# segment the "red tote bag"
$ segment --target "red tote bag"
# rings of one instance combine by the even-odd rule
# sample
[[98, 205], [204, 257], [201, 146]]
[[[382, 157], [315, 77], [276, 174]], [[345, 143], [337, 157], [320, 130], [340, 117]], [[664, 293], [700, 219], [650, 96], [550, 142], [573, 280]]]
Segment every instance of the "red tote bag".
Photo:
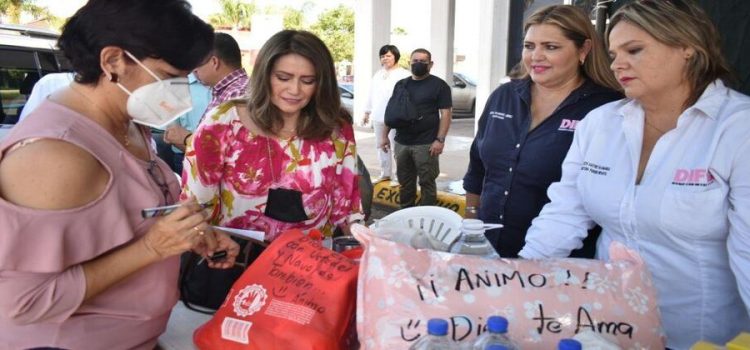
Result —
[[300, 230], [292, 230], [282, 234], [253, 262], [235, 283], [221, 306], [212, 319], [197, 329], [194, 334], [194, 342], [199, 349], [265, 349], [309, 349], [334, 350], [348, 348], [347, 329], [354, 314], [355, 307], [358, 266], [347, 257], [322, 247], [319, 242], [305, 235]]

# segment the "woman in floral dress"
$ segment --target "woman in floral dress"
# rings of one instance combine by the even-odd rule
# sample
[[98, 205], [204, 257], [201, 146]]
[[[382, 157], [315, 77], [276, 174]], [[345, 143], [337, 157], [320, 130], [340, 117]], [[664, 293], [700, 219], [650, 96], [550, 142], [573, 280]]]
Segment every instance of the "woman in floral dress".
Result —
[[271, 37], [258, 54], [251, 79], [249, 99], [226, 102], [208, 113], [187, 148], [182, 181], [184, 199], [194, 195], [200, 202], [214, 202], [212, 222], [221, 226], [262, 231], [266, 233], [266, 240], [271, 241], [287, 229], [318, 230], [329, 236], [338, 225], [345, 233], [353, 221], [363, 219], [357, 181], [355, 140], [350, 118], [341, 108], [333, 61], [329, 51], [321, 40], [309, 32], [285, 30]]

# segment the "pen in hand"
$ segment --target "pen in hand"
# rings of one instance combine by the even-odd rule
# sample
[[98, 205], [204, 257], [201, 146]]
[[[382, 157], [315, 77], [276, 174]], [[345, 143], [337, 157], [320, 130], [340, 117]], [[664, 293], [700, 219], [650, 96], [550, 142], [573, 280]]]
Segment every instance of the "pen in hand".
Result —
[[[208, 258], [213, 262], [215, 262], [220, 261], [225, 259], [227, 255], [227, 251], [218, 251]], [[202, 257], [198, 262], [197, 265], [201, 265], [206, 259], [206, 257]]]
[[[177, 209], [184, 204], [176, 204], [172, 205], [150, 208], [146, 208], [141, 211], [142, 218], [149, 218], [168, 215]], [[210, 208], [214, 204], [210, 202], [200, 203], [202, 209]]]

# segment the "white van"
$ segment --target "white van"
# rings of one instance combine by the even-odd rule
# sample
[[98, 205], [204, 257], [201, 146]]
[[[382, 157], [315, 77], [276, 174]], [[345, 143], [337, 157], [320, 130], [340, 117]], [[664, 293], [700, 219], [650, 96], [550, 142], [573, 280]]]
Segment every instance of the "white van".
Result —
[[[49, 73], [71, 70], [70, 64], [56, 45], [59, 34], [52, 31], [17, 25], [0, 24], [0, 124], [15, 124], [35, 83], [43, 76]], [[0, 139], [7, 130], [8, 126], [0, 127]]]

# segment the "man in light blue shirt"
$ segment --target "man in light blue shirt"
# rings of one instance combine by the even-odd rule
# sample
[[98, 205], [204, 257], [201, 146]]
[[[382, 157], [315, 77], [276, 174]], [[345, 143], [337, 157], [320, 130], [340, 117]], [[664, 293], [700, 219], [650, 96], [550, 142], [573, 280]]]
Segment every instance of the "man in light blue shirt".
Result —
[[[191, 134], [196, 129], [211, 99], [211, 94], [210, 89], [199, 81], [193, 73], [188, 75], [189, 87], [192, 103], [192, 110], [179, 117], [172, 125], [178, 125], [185, 129]], [[178, 175], [182, 173], [182, 163], [184, 159], [184, 153], [185, 145], [183, 139], [180, 143], [176, 142], [172, 144], [171, 149], [173, 156], [165, 155], [162, 153], [169, 153], [168, 149], [164, 152], [160, 150], [160, 155]], [[160, 148], [168, 147], [170, 145], [161, 141]], [[159, 135], [158, 139], [163, 138]]]

